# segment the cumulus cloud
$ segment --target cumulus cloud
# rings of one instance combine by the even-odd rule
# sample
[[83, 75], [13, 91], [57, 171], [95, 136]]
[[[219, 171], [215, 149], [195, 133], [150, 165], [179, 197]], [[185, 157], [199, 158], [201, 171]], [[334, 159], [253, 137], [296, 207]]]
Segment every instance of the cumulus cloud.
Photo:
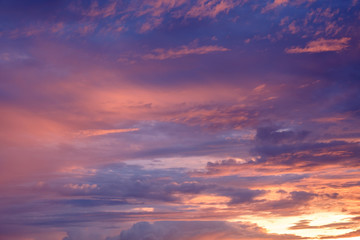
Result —
[[306, 44], [305, 48], [299, 47], [294, 47], [286, 49], [285, 52], [288, 53], [292, 54], [297, 53], [315, 53], [324, 52], [341, 51], [345, 49], [349, 46], [349, 42], [351, 38], [347, 37], [342, 37], [344, 38], [336, 39], [327, 39], [321, 38], [310, 42]]
[[301, 239], [300, 237], [293, 235], [282, 235], [266, 233], [265, 229], [263, 229], [254, 224], [250, 224], [238, 222], [232, 223], [220, 221], [216, 222], [209, 221], [207, 222], [190, 221], [186, 222], [168, 222], [156, 222], [152, 224], [145, 222], [140, 222], [133, 225], [130, 229], [122, 231], [120, 235], [120, 240], [206, 240], [212, 240], [221, 239], [226, 240], [249, 239], [255, 239], [259, 240], [266, 239], [274, 239], [272, 240], [281, 239]]

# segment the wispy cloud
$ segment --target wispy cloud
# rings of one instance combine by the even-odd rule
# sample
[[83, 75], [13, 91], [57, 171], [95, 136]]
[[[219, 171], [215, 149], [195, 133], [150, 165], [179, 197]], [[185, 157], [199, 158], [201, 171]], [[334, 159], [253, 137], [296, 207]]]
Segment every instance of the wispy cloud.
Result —
[[310, 42], [303, 48], [299, 47], [295, 47], [289, 48], [284, 51], [287, 53], [313, 53], [326, 52], [337, 51], [341, 51], [348, 47], [349, 45], [350, 38], [346, 37], [342, 37], [344, 38], [336, 39], [327, 39], [321, 38]]
[[164, 20], [164, 16], [167, 12], [168, 13], [174, 9], [179, 7], [185, 4], [187, 0], [177, 0], [179, 1], [171, 0], [148, 0], [143, 2], [139, 9], [135, 9], [135, 15], [138, 17], [143, 16], [147, 16], [147, 17], [146, 21], [142, 24], [139, 31], [140, 33], [144, 33], [149, 31], [161, 25]]
[[262, 12], [264, 12], [275, 9], [277, 7], [282, 5], [286, 5], [288, 2], [288, 0], [275, 0], [271, 3], [269, 3], [266, 5], [267, 6], [263, 8]]
[[229, 51], [229, 49], [221, 46], [214, 45], [198, 46], [200, 47], [194, 46], [183, 45], [183, 46], [177, 48], [169, 49], [165, 49], [159, 48], [152, 51], [152, 53], [147, 54], [143, 56], [143, 59], [152, 59], [161, 60], [179, 58], [188, 55], [194, 54], [201, 55], [214, 52], [220, 52]]
[[236, 6], [240, 4], [240, 1], [228, 0], [224, 0], [220, 1], [216, 0], [209, 0], [211, 1], [205, 0], [199, 0], [196, 5], [195, 5], [187, 12], [186, 16], [189, 17], [200, 17], [198, 18], [209, 17], [213, 18], [215, 17], [220, 13], [224, 12], [226, 13], [230, 10]]
[[88, 9], [83, 9], [79, 6], [73, 5], [70, 6], [71, 10], [79, 10], [84, 16], [95, 17], [99, 17], [104, 18], [115, 15], [117, 6], [117, 2], [116, 1], [112, 1], [103, 7], [100, 7], [98, 2], [97, 1], [93, 1]]
[[94, 136], [105, 135], [115, 133], [122, 133], [138, 131], [140, 129], [136, 128], [131, 128], [127, 129], [105, 129], [107, 130], [102, 129], [92, 130], [88, 130], [80, 131], [79, 134], [81, 136], [87, 136], [85, 137]]
[[0, 53], [0, 63], [5, 62], [23, 61], [24, 60], [30, 59], [30, 56], [26, 55], [28, 54], [21, 53], [7, 52], [3, 52], [5, 53]]

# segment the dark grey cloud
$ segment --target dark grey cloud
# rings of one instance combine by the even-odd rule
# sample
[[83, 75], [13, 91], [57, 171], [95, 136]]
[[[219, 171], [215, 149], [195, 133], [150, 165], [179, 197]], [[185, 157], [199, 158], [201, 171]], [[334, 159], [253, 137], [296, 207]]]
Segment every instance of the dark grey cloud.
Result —
[[116, 200], [102, 199], [98, 199], [94, 198], [96, 199], [72, 199], [60, 201], [55, 201], [55, 202], [62, 205], [70, 205], [78, 207], [88, 208], [89, 207], [108, 206], [112, 206], [129, 204], [129, 202], [125, 200]]
[[223, 176], [217, 177], [216, 175], [212, 176], [213, 172], [206, 172], [205, 176], [211, 175], [211, 178], [206, 179], [208, 183], [215, 183], [222, 186], [226, 186], [230, 187], [235, 186], [246, 186], [250, 188], [260, 188], [268, 186], [280, 186], [283, 184], [301, 182], [301, 180], [308, 178], [311, 175], [307, 174], [288, 174], [276, 175], [254, 176], [244, 177], [240, 175], [243, 173], [244, 167], [248, 167], [248, 165], [240, 166], [233, 166], [230, 168], [235, 168], [233, 172], [230, 170], [224, 169], [220, 169], [216, 173], [223, 171]]
[[[227, 176], [211, 180], [204, 178], [192, 176], [183, 169], [145, 169], [135, 165], [113, 164], [97, 170], [96, 174], [80, 181], [73, 179], [73, 181], [66, 179], [54, 183], [50, 186], [41, 187], [44, 191], [57, 192], [67, 197], [67, 200], [57, 201], [60, 203], [86, 207], [106, 205], [121, 205], [129, 203], [130, 200], [135, 200], [139, 203], [144, 202], [150, 203], [154, 201], [180, 203], [185, 195], [194, 195], [203, 193], [214, 194], [220, 196], [227, 196], [232, 199], [230, 204], [251, 203], [255, 197], [265, 194], [265, 191], [259, 190], [252, 190], [245, 187], [252, 185], [255, 180], [260, 183], [256, 185], [261, 187], [261, 183], [267, 182], [271, 177], [237, 177], [231, 181]], [[275, 179], [279, 177], [274, 176], [274, 183], [285, 182], [297, 176], [283, 176], [284, 180]], [[241, 181], [241, 187], [231, 183], [240, 181]], [[84, 197], [79, 200], [79, 196]]]
[[300, 131], [296, 132], [292, 130], [288, 129], [284, 129], [272, 127], [261, 127], [257, 129], [255, 140], [261, 143], [282, 144], [286, 143], [288, 144], [294, 142], [298, 142], [303, 140], [308, 136], [310, 132], [305, 130]]
[[355, 143], [340, 140], [326, 141], [326, 136], [318, 136], [315, 129], [313, 133], [314, 136], [310, 138], [310, 131], [304, 130], [294, 131], [286, 128], [272, 127], [258, 127], [254, 143], [255, 145], [250, 152], [258, 157], [257, 162], [249, 162], [254, 165], [264, 163], [275, 165], [286, 165], [291, 166], [295, 165], [298, 167], [311, 169], [320, 166], [325, 166], [331, 164], [350, 164], [356, 166], [358, 163], [357, 159], [360, 154], [360, 147]]
[[223, 194], [226, 196], [227, 196], [231, 197], [231, 201], [228, 203], [231, 205], [246, 203], [251, 203], [255, 201], [254, 198], [265, 194], [267, 192], [264, 190], [260, 190], [240, 189], [229, 189], [227, 193]]
[[270, 211], [276, 214], [285, 215], [295, 215], [302, 211], [303, 209], [307, 207], [311, 200], [318, 196], [317, 194], [309, 192], [303, 191], [291, 191], [287, 197], [279, 200], [271, 200], [258, 205], [257, 208], [263, 210]]

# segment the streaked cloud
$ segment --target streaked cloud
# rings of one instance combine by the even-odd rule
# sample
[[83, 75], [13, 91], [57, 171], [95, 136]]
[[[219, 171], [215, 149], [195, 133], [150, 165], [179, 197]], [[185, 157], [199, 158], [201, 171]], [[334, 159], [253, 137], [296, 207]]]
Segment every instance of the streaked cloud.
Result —
[[163, 49], [161, 48], [153, 50], [152, 53], [147, 54], [143, 56], [143, 59], [148, 59], [161, 60], [179, 58], [189, 55], [201, 55], [216, 52], [223, 52], [228, 51], [230, 50], [224, 47], [215, 45], [199, 46], [184, 45], [182, 46], [177, 48], [171, 49]]
[[24, 53], [8, 52], [4, 52], [0, 54], [0, 63], [8, 63], [18, 61], [22, 61], [31, 59], [32, 58], [28, 55]]
[[243, 1], [239, 0], [220, 0], [222, 1], [216, 0], [198, 0], [196, 4], [190, 8], [190, 10], [186, 13], [185, 17], [202, 18], [207, 17], [214, 18], [219, 14], [223, 12], [226, 13], [233, 8], [238, 5]]
[[85, 137], [94, 136], [105, 135], [109, 134], [118, 133], [122, 133], [138, 131], [140, 129], [138, 128], [130, 128], [128, 129], [109, 129], [87, 130], [83, 130], [79, 132], [79, 135], [82, 136], [87, 136]]
[[108, 17], [114, 15], [116, 12], [117, 3], [118, 2], [114, 1], [109, 2], [109, 4], [103, 7], [99, 7], [99, 3], [97, 1], [93, 1], [91, 4], [90, 8], [87, 10], [83, 10], [83, 14], [87, 16], [94, 17]]
[[262, 10], [262, 12], [264, 12], [272, 10], [276, 8], [277, 7], [288, 4], [289, 0], [273, 0], [273, 2], [268, 3]]
[[286, 53], [315, 53], [324, 52], [341, 51], [345, 49], [349, 46], [349, 42], [352, 38], [344, 37], [344, 38], [338, 39], [325, 39], [323, 38], [312, 41], [306, 44], [307, 45], [303, 48], [299, 47], [294, 47], [286, 49]]

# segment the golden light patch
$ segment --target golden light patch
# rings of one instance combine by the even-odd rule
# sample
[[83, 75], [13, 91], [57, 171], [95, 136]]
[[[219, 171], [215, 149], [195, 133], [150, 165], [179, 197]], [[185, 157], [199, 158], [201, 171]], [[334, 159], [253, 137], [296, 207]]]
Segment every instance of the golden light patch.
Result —
[[[232, 222], [243, 221], [254, 223], [266, 229], [267, 229], [268, 233], [283, 234], [294, 234], [303, 237], [314, 239], [318, 239], [318, 237], [334, 236], [339, 235], [346, 234], [350, 232], [354, 231], [354, 229], [349, 229], [333, 227], [329, 224], [340, 223], [348, 223], [351, 218], [356, 216], [352, 215], [343, 214], [338, 212], [323, 212], [321, 213], [316, 213], [285, 217], [268, 215], [264, 216], [256, 215], [240, 216], [236, 218], [228, 220]], [[309, 227], [301, 229], [291, 229], [291, 227], [296, 225], [300, 220], [309, 220]]]

